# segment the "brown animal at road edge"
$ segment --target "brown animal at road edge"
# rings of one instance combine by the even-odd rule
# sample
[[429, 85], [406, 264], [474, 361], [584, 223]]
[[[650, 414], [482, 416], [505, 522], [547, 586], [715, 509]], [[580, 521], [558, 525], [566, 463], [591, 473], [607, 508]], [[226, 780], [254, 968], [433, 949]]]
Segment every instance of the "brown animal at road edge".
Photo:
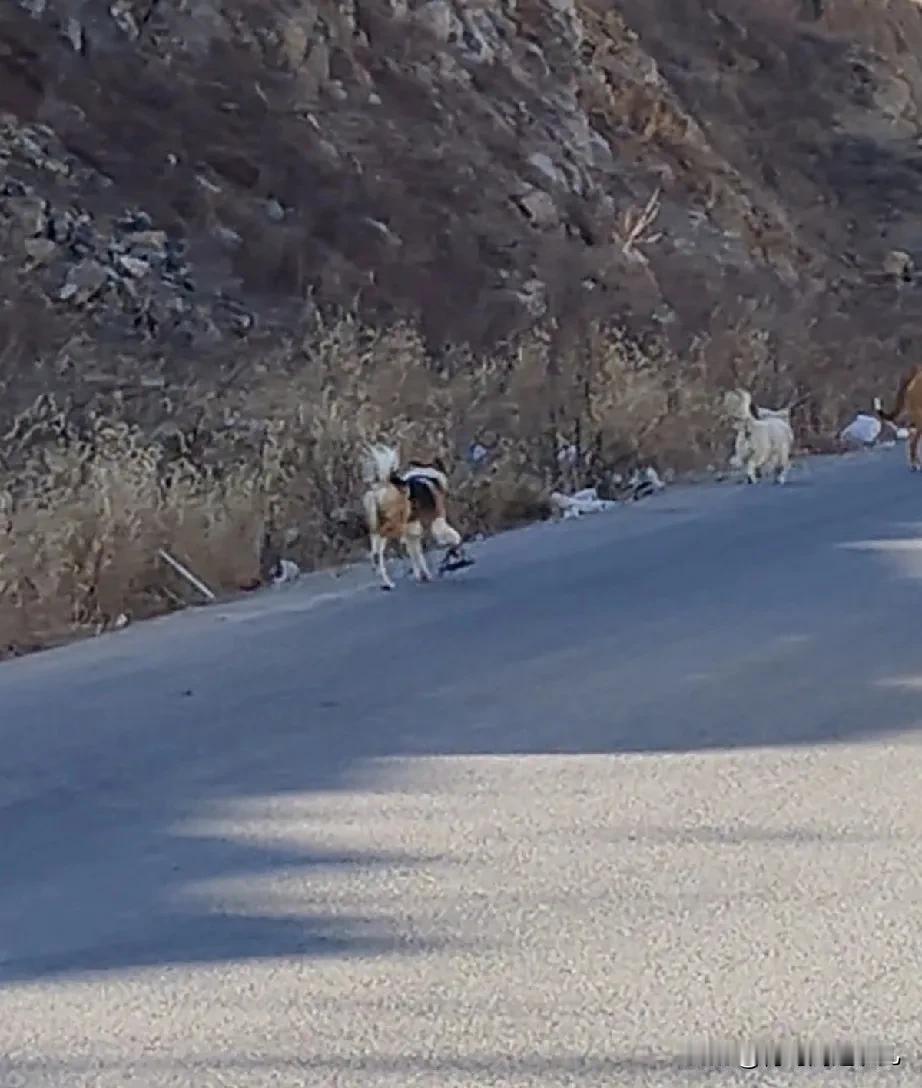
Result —
[[918, 454], [919, 443], [922, 438], [922, 366], [916, 366], [903, 380], [898, 390], [895, 404], [891, 412], [884, 411], [879, 397], [875, 398], [874, 411], [881, 420], [893, 425], [897, 425], [904, 420], [910, 432], [908, 444], [909, 467], [911, 471], [919, 471], [922, 467]]
[[395, 587], [386, 569], [385, 552], [389, 542], [401, 543], [407, 551], [417, 580], [427, 582], [432, 578], [423, 553], [422, 540], [427, 532], [439, 546], [447, 548], [449, 555], [462, 565], [469, 565], [460, 555], [461, 535], [447, 522], [445, 502], [448, 490], [447, 474], [440, 459], [428, 464], [412, 462], [404, 473], [398, 472], [399, 454], [395, 448], [379, 444], [365, 448], [363, 455], [363, 476], [367, 487], [362, 500], [370, 539], [372, 563], [379, 575], [383, 589], [389, 590]]

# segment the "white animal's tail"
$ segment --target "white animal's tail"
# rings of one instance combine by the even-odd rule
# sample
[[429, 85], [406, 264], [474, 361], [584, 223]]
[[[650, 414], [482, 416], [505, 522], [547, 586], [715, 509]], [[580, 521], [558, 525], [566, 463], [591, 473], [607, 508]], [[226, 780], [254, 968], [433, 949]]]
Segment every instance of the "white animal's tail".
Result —
[[362, 477], [365, 483], [372, 486], [386, 484], [392, 481], [392, 477], [397, 474], [399, 463], [399, 451], [396, 447], [392, 447], [382, 444], [373, 444], [365, 447], [361, 455], [361, 463]]

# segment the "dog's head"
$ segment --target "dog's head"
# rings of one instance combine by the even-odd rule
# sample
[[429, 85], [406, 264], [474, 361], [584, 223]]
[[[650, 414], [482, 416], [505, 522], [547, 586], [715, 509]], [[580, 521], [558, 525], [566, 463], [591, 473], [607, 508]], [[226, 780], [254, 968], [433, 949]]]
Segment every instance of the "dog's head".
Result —
[[748, 391], [739, 388], [725, 392], [723, 400], [723, 407], [726, 414], [731, 418], [739, 420], [749, 418], [754, 414], [751, 395]]

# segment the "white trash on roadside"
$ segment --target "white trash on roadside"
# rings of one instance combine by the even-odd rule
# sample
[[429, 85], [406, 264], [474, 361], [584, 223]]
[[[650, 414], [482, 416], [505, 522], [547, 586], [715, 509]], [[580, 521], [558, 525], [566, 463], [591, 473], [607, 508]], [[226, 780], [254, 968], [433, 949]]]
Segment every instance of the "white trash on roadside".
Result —
[[587, 514], [602, 512], [614, 509], [619, 505], [617, 501], [599, 499], [596, 488], [587, 488], [579, 491], [570, 496], [557, 491], [553, 492], [550, 497], [550, 502], [553, 508], [565, 519], [577, 517]]
[[870, 446], [876, 442], [880, 434], [882, 427], [881, 421], [877, 417], [861, 413], [840, 432], [840, 439], [848, 445], [857, 446]]
[[300, 577], [301, 571], [297, 564], [287, 559], [280, 559], [277, 570], [273, 578], [273, 585], [277, 587], [296, 581]]
[[894, 440], [906, 440], [909, 436], [909, 431], [903, 427], [897, 427], [891, 423], [886, 423], [886, 432], [893, 437], [881, 442], [881, 435], [885, 427], [877, 416], [865, 413], [861, 413], [840, 432], [840, 438], [845, 444], [854, 448], [871, 446], [878, 442], [882, 445], [892, 445]]
[[665, 489], [666, 485], [664, 481], [651, 465], [642, 469], [636, 469], [626, 482], [620, 475], [612, 478], [621, 488], [618, 499], [601, 499], [595, 487], [586, 488], [569, 495], [556, 491], [550, 495], [550, 503], [553, 509], [565, 519], [577, 517], [587, 514], [610, 511], [630, 500], [637, 500]]
[[557, 454], [558, 464], [563, 467], [573, 467], [577, 464], [578, 458], [578, 448], [573, 444], [568, 444], [560, 449]]
[[469, 448], [467, 456], [469, 464], [476, 467], [485, 462], [490, 457], [490, 450], [485, 446], [478, 442], [473, 442]]
[[637, 470], [632, 474], [629, 484], [635, 500], [664, 489], [666, 485], [652, 466], [648, 466], [643, 471]]

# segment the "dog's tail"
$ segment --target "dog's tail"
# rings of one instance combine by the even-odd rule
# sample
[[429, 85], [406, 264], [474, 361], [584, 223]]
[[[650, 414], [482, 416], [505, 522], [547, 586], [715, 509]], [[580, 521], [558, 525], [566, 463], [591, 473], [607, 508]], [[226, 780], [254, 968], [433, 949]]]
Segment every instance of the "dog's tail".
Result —
[[408, 486], [398, 472], [399, 460], [399, 449], [379, 443], [364, 446], [361, 452], [360, 459], [361, 476], [368, 488], [362, 499], [362, 503], [369, 531], [373, 534], [377, 533], [379, 522], [379, 510], [380, 488], [392, 485], [402, 490]]
[[922, 368], [916, 368], [904, 378], [899, 387], [894, 407], [891, 412], [884, 411], [880, 397], [874, 397], [874, 411], [881, 420], [890, 423], [896, 423], [904, 409], [909, 388], [922, 371]]
[[403, 487], [405, 483], [398, 473], [399, 463], [399, 450], [395, 447], [388, 446], [383, 444], [371, 444], [362, 449], [361, 460], [362, 477], [365, 483], [371, 486], [388, 484]]

